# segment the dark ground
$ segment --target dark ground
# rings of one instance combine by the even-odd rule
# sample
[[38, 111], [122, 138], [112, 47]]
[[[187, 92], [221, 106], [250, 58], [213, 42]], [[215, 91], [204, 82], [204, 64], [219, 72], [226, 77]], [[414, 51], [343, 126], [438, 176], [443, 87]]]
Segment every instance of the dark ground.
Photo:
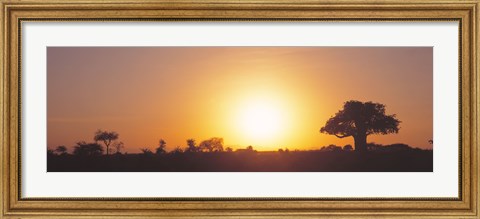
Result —
[[433, 150], [406, 150], [404, 151], [371, 151], [364, 153], [360, 153], [353, 151], [302, 151], [280, 152], [201, 152], [157, 155], [153, 154], [117, 154], [108, 156], [104, 155], [92, 157], [81, 157], [68, 154], [64, 155], [48, 155], [47, 172], [433, 172]]

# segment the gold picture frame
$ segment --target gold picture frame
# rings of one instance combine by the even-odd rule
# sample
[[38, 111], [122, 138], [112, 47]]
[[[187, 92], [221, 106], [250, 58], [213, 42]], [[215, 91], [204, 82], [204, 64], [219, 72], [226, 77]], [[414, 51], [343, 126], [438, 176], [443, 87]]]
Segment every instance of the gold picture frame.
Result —
[[[324, 0], [252, 0], [238, 1], [218, 0], [196, 1], [183, 0], [177, 1], [147, 0], [1, 0], [2, 18], [1, 26], [2, 38], [1, 99], [2, 135], [1, 162], [2, 218], [28, 218], [32, 217], [55, 218], [146, 218], [155, 217], [256, 218], [268, 218], [272, 217], [287, 218], [319, 217], [350, 218], [369, 218], [374, 216], [382, 218], [479, 218], [478, 189], [478, 152], [479, 76], [478, 40], [479, 26], [479, 1], [431, 0], [389, 0], [373, 1], [361, 0], [357, 1], [349, 0], [332, 1]], [[293, 198], [28, 198], [21, 197], [20, 126], [20, 112], [21, 101], [19, 96], [21, 67], [21, 26], [23, 21], [141, 21], [158, 20], [181, 21], [227, 21], [231, 20], [244, 21], [266, 20], [271, 21], [382, 21], [390, 22], [401, 21], [437, 21], [445, 20], [460, 22], [459, 42], [461, 88], [459, 125], [461, 129], [459, 177], [459, 194], [457, 198]]]

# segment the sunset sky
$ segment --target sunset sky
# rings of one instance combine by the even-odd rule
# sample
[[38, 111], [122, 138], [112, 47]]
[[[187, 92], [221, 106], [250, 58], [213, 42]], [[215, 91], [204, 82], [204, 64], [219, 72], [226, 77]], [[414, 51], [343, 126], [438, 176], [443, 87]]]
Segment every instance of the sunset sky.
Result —
[[386, 104], [387, 114], [396, 114], [401, 123], [399, 134], [369, 136], [367, 141], [384, 144], [404, 143], [413, 147], [430, 148], [428, 140], [433, 138], [433, 48], [429, 47], [48, 47], [47, 52], [47, 145], [50, 149], [63, 144], [70, 148], [78, 141], [92, 142], [95, 131], [99, 129], [118, 132], [127, 152], [139, 154], [141, 148], [156, 148], [160, 138], [165, 139], [169, 151], [177, 146], [185, 147], [186, 139], [193, 138], [198, 142], [213, 137], [222, 137], [226, 147], [241, 148], [251, 145], [258, 150], [273, 150], [284, 148], [305, 150], [316, 149], [329, 144], [344, 145], [353, 143], [353, 137], [341, 139], [318, 132], [327, 120], [342, 108], [344, 102], [349, 100], [370, 101]]

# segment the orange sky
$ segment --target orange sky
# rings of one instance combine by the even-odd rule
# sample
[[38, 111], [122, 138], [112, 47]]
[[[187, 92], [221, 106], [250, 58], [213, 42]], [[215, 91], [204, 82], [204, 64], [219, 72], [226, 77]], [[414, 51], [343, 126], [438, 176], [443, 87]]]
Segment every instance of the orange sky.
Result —
[[47, 55], [47, 145], [51, 148], [61, 145], [72, 146], [79, 140], [93, 141], [93, 134], [97, 129], [112, 130], [118, 132], [127, 152], [138, 153], [140, 148], [155, 148], [160, 138], [165, 139], [169, 149], [179, 146], [185, 147], [185, 140], [191, 137], [199, 141], [213, 137], [223, 137], [226, 146], [240, 149], [252, 144], [257, 150], [275, 150], [279, 148], [300, 149], [316, 149], [329, 144], [353, 144], [353, 138], [342, 139], [319, 133], [320, 129], [330, 117], [340, 110], [344, 102], [350, 100], [371, 101], [386, 104], [387, 114], [396, 114], [401, 123], [399, 134], [369, 136], [367, 141], [385, 144], [405, 143], [414, 147], [429, 148], [428, 140], [433, 138], [433, 48], [427, 47], [223, 47], [48, 47]]

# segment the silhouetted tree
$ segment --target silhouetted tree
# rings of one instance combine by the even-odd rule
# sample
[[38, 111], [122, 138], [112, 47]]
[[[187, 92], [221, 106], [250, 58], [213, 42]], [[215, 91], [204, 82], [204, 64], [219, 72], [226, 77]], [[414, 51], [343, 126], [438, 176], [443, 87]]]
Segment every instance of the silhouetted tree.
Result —
[[198, 147], [197, 147], [195, 139], [187, 139], [187, 147], [185, 151], [186, 152], [198, 152]]
[[94, 140], [97, 141], [103, 141], [104, 145], [105, 143], [107, 155], [109, 155], [109, 147], [112, 141], [117, 140], [119, 136], [118, 133], [114, 132], [111, 132], [99, 130], [95, 133]]
[[162, 139], [159, 140], [159, 145], [156, 149], [156, 153], [157, 155], [161, 155], [166, 153], [166, 141]]
[[96, 143], [87, 143], [83, 141], [76, 143], [76, 147], [75, 145], [74, 148], [73, 154], [77, 156], [99, 156], [103, 153], [103, 149], [102, 146]]
[[281, 148], [277, 150], [279, 151], [277, 152], [283, 153], [285, 151]]
[[115, 142], [114, 145], [113, 145], [116, 150], [116, 154], [121, 154], [121, 151], [124, 147], [124, 143], [122, 142]]
[[227, 152], [233, 152], [233, 149], [230, 147], [226, 147], [225, 150]]
[[202, 141], [199, 145], [199, 147], [200, 151], [211, 152], [222, 152], [223, 150], [223, 138], [219, 138], [215, 137], [210, 139]]
[[373, 134], [381, 134], [398, 133], [400, 120], [395, 119], [396, 115], [385, 115], [385, 105], [379, 103], [354, 101], [348, 101], [344, 104], [343, 109], [338, 112], [326, 122], [325, 126], [320, 129], [320, 132], [332, 135], [334, 135], [339, 138], [352, 137], [354, 138], [355, 148], [356, 151], [366, 151], [367, 140], [367, 136]]
[[62, 145], [63, 146], [59, 146], [55, 149], [55, 153], [56, 152], [60, 155], [66, 155], [67, 153], [67, 149], [66, 147]]

